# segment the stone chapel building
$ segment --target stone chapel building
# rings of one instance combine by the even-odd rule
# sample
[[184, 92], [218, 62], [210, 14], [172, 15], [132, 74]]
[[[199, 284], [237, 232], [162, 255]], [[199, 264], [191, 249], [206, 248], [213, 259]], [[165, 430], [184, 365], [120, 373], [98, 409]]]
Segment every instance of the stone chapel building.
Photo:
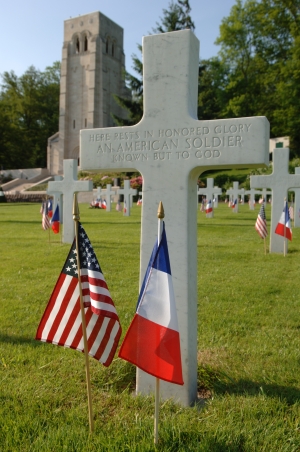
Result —
[[113, 97], [113, 93], [125, 98], [130, 96], [128, 88], [126, 88], [124, 79], [125, 59], [123, 48], [123, 29], [100, 12], [95, 12], [64, 21], [64, 40], [62, 52], [60, 91], [59, 131], [48, 139], [47, 156], [47, 168], [50, 175], [63, 174], [63, 159], [79, 159], [79, 130], [86, 128], [95, 128], [115, 126], [111, 113], [124, 118], [124, 113]]

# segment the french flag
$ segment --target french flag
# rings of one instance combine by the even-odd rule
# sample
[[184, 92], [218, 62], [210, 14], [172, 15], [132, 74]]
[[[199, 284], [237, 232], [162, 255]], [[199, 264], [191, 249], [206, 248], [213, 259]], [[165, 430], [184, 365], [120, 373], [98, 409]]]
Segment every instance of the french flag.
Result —
[[53, 214], [52, 200], [50, 198], [47, 202], [47, 209], [48, 213], [47, 214], [49, 218], [52, 218]]
[[102, 209], [106, 209], [107, 205], [106, 204], [106, 200], [103, 200], [101, 203], [101, 207]]
[[179, 330], [178, 325], [176, 308], [165, 229], [164, 223], [160, 243], [154, 246], [141, 289], [135, 315], [125, 336], [119, 352], [119, 357], [130, 362], [155, 377], [176, 384], [183, 385]]
[[51, 220], [51, 226], [54, 233], [57, 234], [59, 233], [60, 223], [59, 209], [59, 205], [57, 203], [57, 206]]
[[206, 217], [212, 217], [213, 213], [212, 203], [210, 199], [207, 203], [205, 211], [206, 213]]
[[284, 237], [291, 241], [292, 239], [292, 231], [290, 223], [290, 218], [288, 206], [287, 202], [285, 200], [285, 205], [278, 224], [277, 225], [275, 231], [275, 233]]

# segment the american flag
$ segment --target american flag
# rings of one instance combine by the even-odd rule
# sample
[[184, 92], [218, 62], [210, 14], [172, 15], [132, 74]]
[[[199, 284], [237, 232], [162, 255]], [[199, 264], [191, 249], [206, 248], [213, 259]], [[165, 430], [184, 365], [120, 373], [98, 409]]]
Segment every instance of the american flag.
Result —
[[42, 221], [42, 227], [45, 231], [46, 230], [50, 228], [50, 220], [48, 214], [48, 203], [46, 202], [43, 203]]
[[[79, 222], [79, 232], [78, 239], [79, 245], [80, 271], [83, 299], [85, 310], [88, 350], [88, 354], [107, 366], [110, 364], [116, 351], [121, 333], [121, 327], [117, 313], [99, 264], [91, 244], [83, 227]], [[84, 350], [80, 302], [79, 282], [78, 277], [76, 244], [74, 240], [68, 256], [37, 330], [36, 339], [82, 351]]]
[[264, 239], [268, 234], [267, 229], [266, 218], [265, 213], [264, 204], [261, 204], [261, 207], [255, 224], [255, 228], [259, 235]]

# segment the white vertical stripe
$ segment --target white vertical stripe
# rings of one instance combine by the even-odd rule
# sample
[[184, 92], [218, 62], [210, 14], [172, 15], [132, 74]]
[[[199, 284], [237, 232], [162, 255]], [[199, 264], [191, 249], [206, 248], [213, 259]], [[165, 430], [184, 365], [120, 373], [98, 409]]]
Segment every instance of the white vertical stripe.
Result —
[[78, 283], [68, 303], [67, 308], [62, 318], [61, 319], [59, 326], [54, 336], [53, 341], [57, 343], [58, 343], [62, 335], [65, 330], [67, 323], [72, 313], [77, 301], [79, 297], [79, 292]]
[[45, 325], [41, 337], [47, 339], [48, 335], [50, 331], [61, 306], [63, 299], [70, 284], [70, 282], [73, 278], [72, 276], [66, 275], [65, 279], [61, 287], [49, 317]]
[[116, 336], [118, 332], [120, 327], [119, 322], [116, 321], [111, 332], [109, 340], [105, 349], [100, 359], [98, 360], [101, 361], [103, 364], [107, 360], [113, 346], [114, 341]]
[[86, 329], [87, 338], [88, 340], [90, 336], [99, 317], [95, 314], [93, 314], [90, 319], [88, 325], [87, 324]]
[[[101, 343], [106, 332], [106, 331], [110, 318], [105, 317], [98, 334], [96, 337], [94, 342], [89, 352], [90, 355], [94, 356], [94, 355], [97, 351]], [[97, 317], [96, 314], [95, 317]]]
[[[74, 339], [79, 327], [81, 328], [82, 324], [81, 313], [80, 309], [78, 313], [78, 314], [71, 330], [65, 342], [66, 347], [67, 346], [70, 346], [72, 343]], [[77, 348], [79, 350], [83, 350], [83, 345], [82, 338], [80, 342], [81, 343], [82, 341], [81, 349], [79, 344]], [[82, 333], [82, 328], [81, 330], [81, 335]]]
[[176, 310], [175, 299], [172, 280], [172, 276], [169, 274], [153, 268], [152, 267], [147, 287], [146, 286], [144, 295], [139, 305], [137, 312], [139, 315], [164, 327], [167, 327], [176, 331], [178, 331], [177, 311]]

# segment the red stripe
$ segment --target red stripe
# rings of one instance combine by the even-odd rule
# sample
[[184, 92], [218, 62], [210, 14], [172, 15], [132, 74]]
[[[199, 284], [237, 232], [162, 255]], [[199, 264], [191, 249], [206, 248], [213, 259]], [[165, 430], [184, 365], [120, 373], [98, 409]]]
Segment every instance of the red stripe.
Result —
[[113, 327], [116, 320], [110, 319], [106, 327], [106, 329], [104, 335], [100, 344], [94, 356], [97, 360], [101, 360], [101, 358], [106, 347]]
[[[102, 326], [104, 319], [104, 317], [97, 317], [97, 319], [92, 331], [91, 331], [90, 335], [88, 339], [88, 347], [89, 353], [95, 341]], [[95, 353], [93, 356], [95, 357]]]
[[[73, 348], [78, 349], [79, 344], [82, 338], [83, 338], [82, 323], [81, 323], [74, 338], [70, 347]], [[85, 313], [86, 326], [88, 323], [90, 319], [93, 314], [90, 309], [87, 309]], [[82, 350], [84, 350], [84, 346], [82, 346]]]
[[55, 234], [59, 233], [60, 223], [59, 221], [55, 221], [53, 222], [52, 223], [52, 229]]
[[122, 330], [118, 321], [119, 327], [119, 328], [114, 340], [113, 345], [106, 361], [102, 363], [104, 366], [108, 367], [113, 359], [117, 348], [122, 331]]
[[[52, 341], [61, 322], [61, 320], [68, 306], [70, 300], [76, 288], [78, 283], [78, 279], [76, 278], [72, 278], [66, 291], [60, 291], [62, 292], [58, 295], [63, 295], [63, 299], [60, 306], [59, 310], [57, 311], [55, 319], [52, 325], [48, 335], [48, 340]], [[57, 297], [56, 295], [55, 300]]]
[[70, 316], [66, 324], [63, 332], [59, 341], [58, 345], [64, 346], [72, 328], [73, 328], [74, 322], [75, 324], [77, 318], [80, 311], [80, 301], [79, 296]]
[[135, 365], [146, 372], [156, 377], [166, 381], [178, 384], [183, 385], [181, 361], [179, 332], [163, 327], [136, 314], [127, 332], [119, 352], [119, 356]]
[[62, 273], [59, 277], [51, 295], [50, 299], [47, 305], [37, 330], [36, 339], [39, 340], [41, 339], [41, 335], [46, 323], [47, 323], [48, 319], [50, 315], [54, 305], [57, 297], [60, 291], [66, 277], [66, 275]]
[[289, 240], [291, 241], [292, 239], [292, 234], [290, 228], [286, 227], [284, 229], [284, 224], [280, 223], [279, 222], [275, 230], [275, 233], [280, 235], [284, 237], [284, 236]]
[[97, 315], [102, 315], [100, 316], [112, 318], [116, 320], [119, 320], [118, 315], [114, 312], [109, 311], [102, 309], [98, 309], [93, 305], [91, 305], [91, 308], [93, 312]]

